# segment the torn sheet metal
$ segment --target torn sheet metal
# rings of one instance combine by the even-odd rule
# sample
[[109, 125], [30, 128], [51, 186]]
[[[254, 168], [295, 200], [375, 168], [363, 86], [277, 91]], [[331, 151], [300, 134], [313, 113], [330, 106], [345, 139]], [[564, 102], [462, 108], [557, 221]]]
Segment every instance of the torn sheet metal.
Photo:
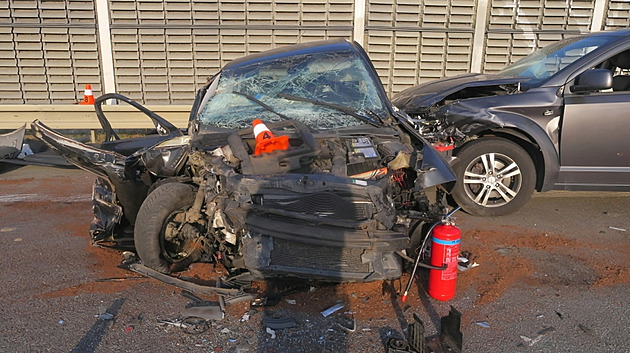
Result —
[[22, 148], [22, 144], [24, 139], [26, 124], [20, 128], [12, 132], [5, 134], [0, 135], [0, 160], [5, 159], [16, 158], [19, 154]]

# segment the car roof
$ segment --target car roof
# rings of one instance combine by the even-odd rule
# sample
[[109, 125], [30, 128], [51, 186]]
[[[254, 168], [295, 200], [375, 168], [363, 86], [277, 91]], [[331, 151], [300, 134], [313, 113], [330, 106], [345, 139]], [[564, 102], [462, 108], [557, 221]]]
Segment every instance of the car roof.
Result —
[[341, 38], [339, 39], [316, 41], [285, 46], [238, 58], [230, 62], [223, 67], [223, 70], [265, 61], [277, 59], [284, 57], [313, 53], [326, 52], [335, 52], [350, 51], [358, 53], [361, 53], [356, 43]]

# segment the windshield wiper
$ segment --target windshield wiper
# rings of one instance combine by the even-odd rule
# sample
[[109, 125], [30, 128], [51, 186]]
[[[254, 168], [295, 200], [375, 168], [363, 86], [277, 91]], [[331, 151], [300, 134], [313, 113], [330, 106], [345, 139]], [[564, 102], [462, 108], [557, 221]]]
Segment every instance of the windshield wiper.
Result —
[[339, 111], [354, 117], [362, 121], [363, 122], [368, 123], [374, 126], [379, 127], [377, 120], [372, 117], [377, 115], [369, 110], [368, 113], [372, 116], [368, 117], [360, 114], [358, 110], [339, 105], [332, 103], [307, 98], [283, 93], [279, 93], [278, 96], [289, 100], [307, 102], [312, 104], [331, 108]]
[[291, 120], [292, 119], [283, 114], [276, 111], [270, 106], [261, 101], [253, 96], [250, 95], [242, 92], [236, 91], [232, 91], [232, 93], [239, 95], [240, 95], [255, 103], [259, 105], [265, 109], [277, 115], [283, 119], [287, 120]]

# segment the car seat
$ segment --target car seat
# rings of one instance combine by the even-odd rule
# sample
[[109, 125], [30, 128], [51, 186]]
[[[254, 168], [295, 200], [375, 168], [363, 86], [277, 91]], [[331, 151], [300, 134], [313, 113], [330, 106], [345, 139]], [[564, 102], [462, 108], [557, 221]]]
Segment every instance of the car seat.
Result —
[[[611, 58], [611, 63], [617, 68], [622, 70], [626, 70], [630, 69], [630, 51], [625, 51], [616, 55]], [[618, 74], [613, 77], [612, 87], [614, 91], [625, 91], [630, 90], [630, 75]]]

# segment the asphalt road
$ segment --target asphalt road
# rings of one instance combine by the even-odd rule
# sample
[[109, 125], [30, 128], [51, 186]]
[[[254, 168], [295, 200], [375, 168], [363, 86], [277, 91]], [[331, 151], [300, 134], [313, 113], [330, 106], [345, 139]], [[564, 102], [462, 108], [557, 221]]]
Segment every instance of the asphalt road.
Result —
[[[439, 330], [439, 317], [447, 314], [451, 305], [461, 312], [465, 352], [630, 352], [630, 193], [584, 193], [552, 192], [535, 195], [529, 204], [516, 214], [495, 218], [476, 218], [460, 213], [456, 222], [462, 231], [462, 250], [469, 251], [479, 266], [459, 274], [457, 296], [449, 302], [440, 302], [426, 296], [422, 274], [410, 295], [409, 306], [398, 302], [397, 293], [409, 277], [390, 283], [326, 285], [309, 283], [305, 288], [286, 295], [277, 307], [253, 310], [246, 302], [228, 307], [226, 319], [211, 324], [207, 331], [196, 335], [186, 334], [173, 325], [159, 323], [163, 319], [176, 319], [188, 301], [177, 289], [115, 267], [122, 259], [120, 252], [91, 246], [87, 232], [92, 215], [90, 199], [92, 176], [80, 170], [37, 167], [14, 167], [0, 163], [0, 245], [2, 260], [0, 296], [0, 351], [5, 352], [206, 352], [210, 351], [287, 352], [385, 352], [382, 342], [388, 337], [401, 337], [414, 312], [421, 317], [430, 336]], [[297, 321], [297, 328], [276, 331], [275, 339], [264, 329], [263, 317], [288, 317]], [[350, 333], [338, 329], [337, 323], [352, 316], [356, 317], [357, 331]], [[338, 302], [345, 304], [344, 310], [325, 318], [318, 312]], [[221, 269], [207, 266], [196, 268], [211, 272]]]

